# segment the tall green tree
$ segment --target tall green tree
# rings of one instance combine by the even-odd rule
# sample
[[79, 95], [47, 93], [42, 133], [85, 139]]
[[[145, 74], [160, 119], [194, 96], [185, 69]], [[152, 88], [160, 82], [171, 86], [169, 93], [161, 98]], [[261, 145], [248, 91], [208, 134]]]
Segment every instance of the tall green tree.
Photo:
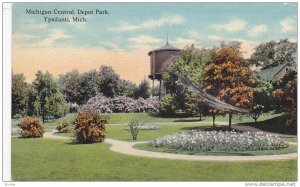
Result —
[[255, 52], [253, 53], [249, 59], [250, 64], [254, 65], [259, 66], [263, 69], [265, 69], [279, 65], [287, 62], [294, 63], [295, 59], [295, 55], [297, 52], [297, 43], [295, 42], [291, 42], [287, 39], [283, 39], [278, 42], [274, 41], [263, 43], [262, 43], [255, 48]]
[[32, 83], [34, 88], [36, 91], [36, 95], [34, 103], [34, 111], [35, 115], [41, 116], [44, 122], [49, 116], [58, 117], [63, 116], [65, 113], [67, 109], [67, 105], [64, 98], [62, 93], [60, 92], [56, 83], [56, 82], [53, 77], [49, 72], [43, 73], [39, 70], [36, 75], [36, 79]]
[[70, 72], [68, 72], [64, 75], [60, 75], [58, 81], [59, 82], [61, 91], [64, 95], [67, 102], [76, 103], [80, 103], [81, 99], [81, 89], [82, 91], [81, 83], [82, 79], [81, 74], [77, 71], [79, 70], [74, 70]]
[[181, 52], [181, 54], [163, 75], [163, 79], [167, 89], [172, 96], [176, 102], [176, 108], [183, 110], [187, 110], [187, 101], [190, 94], [187, 88], [183, 84], [178, 81], [178, 74], [182, 75], [186, 77], [190, 80], [197, 84], [201, 85], [203, 82], [203, 77], [206, 64], [211, 58], [212, 51], [204, 48], [200, 49], [194, 48], [193, 46], [187, 48]]
[[39, 105], [35, 105], [35, 103], [39, 104], [36, 102], [37, 98], [37, 92], [33, 85], [31, 84], [29, 84], [28, 89], [28, 97], [27, 108], [26, 112], [28, 116], [32, 116], [38, 113], [34, 111], [38, 110], [38, 111], [40, 110], [35, 107], [39, 107]]
[[253, 98], [249, 105], [250, 111], [250, 115], [257, 123], [257, 119], [264, 113], [266, 113], [272, 111], [273, 107], [272, 105], [273, 101], [272, 93], [273, 89], [273, 88], [272, 84], [268, 81], [267, 81], [260, 79], [256, 79], [254, 87], [253, 96]]
[[150, 86], [148, 81], [144, 79], [138, 86], [135, 92], [135, 98], [137, 98], [141, 97], [145, 99], [150, 97]]
[[25, 81], [25, 78], [23, 74], [13, 74], [12, 77], [12, 117], [16, 115], [17, 114], [25, 114], [27, 106], [28, 98], [29, 89], [28, 91], [28, 85]]
[[100, 67], [99, 72], [101, 76], [100, 83], [100, 89], [103, 94], [104, 95], [108, 97], [114, 97], [118, 95], [120, 95], [121, 91], [119, 88], [120, 77], [119, 76], [113, 69], [112, 67], [103, 65], [103, 66]]
[[79, 104], [83, 104], [87, 102], [89, 98], [96, 96], [101, 90], [100, 85], [101, 77], [100, 73], [95, 70], [91, 70], [82, 74], [81, 78], [80, 87], [81, 87], [80, 92], [80, 98], [77, 103]]
[[135, 95], [138, 88], [135, 84], [130, 81], [121, 79], [119, 82], [119, 95], [125, 96], [128, 97], [135, 98], [136, 95]]

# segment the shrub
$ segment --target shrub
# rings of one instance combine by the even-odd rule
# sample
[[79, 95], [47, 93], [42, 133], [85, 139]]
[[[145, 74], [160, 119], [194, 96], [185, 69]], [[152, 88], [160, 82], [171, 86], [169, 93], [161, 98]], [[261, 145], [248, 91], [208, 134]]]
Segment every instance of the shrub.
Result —
[[84, 112], [80, 112], [77, 117], [74, 123], [75, 125], [74, 129], [75, 133], [75, 142], [78, 143], [92, 143], [105, 141], [104, 140], [106, 134], [105, 131], [105, 124], [107, 124], [107, 116], [95, 114], [96, 113]]
[[27, 138], [32, 138], [43, 137], [44, 130], [42, 121], [38, 118], [37, 117], [33, 117], [25, 116], [22, 121], [18, 126], [22, 129], [21, 134], [22, 137]]
[[133, 140], [137, 140], [137, 138], [139, 131], [141, 128], [141, 126], [145, 123], [141, 123], [138, 119], [134, 119], [130, 121], [127, 125], [128, 129], [129, 127], [128, 131], [129, 131], [131, 135]]
[[81, 111], [85, 112], [100, 113], [110, 113], [114, 112], [109, 108], [110, 103], [110, 99], [105, 96], [101, 93], [94, 97], [90, 98], [87, 102], [81, 109]]
[[175, 113], [177, 108], [176, 106], [176, 102], [174, 101], [175, 99], [174, 97], [170, 95], [166, 95], [161, 101], [160, 106], [161, 104], [161, 112], [163, 116], [173, 116]]
[[113, 98], [109, 98], [104, 96], [101, 93], [90, 99], [87, 102], [81, 109], [82, 112], [103, 113], [110, 113], [114, 112], [117, 113], [124, 112], [128, 113], [139, 112], [158, 112], [160, 107], [160, 104], [158, 100], [149, 98], [147, 99], [140, 98], [138, 99], [133, 99], [129, 97], [121, 96], [120, 96]]
[[113, 112], [117, 112], [115, 113], [121, 112], [132, 113], [136, 111], [137, 105], [136, 101], [133, 99], [128, 97], [122, 96], [118, 96], [120, 97], [112, 98], [111, 100], [109, 108], [111, 108]]
[[59, 133], [66, 133], [70, 132], [69, 124], [66, 122], [64, 122], [60, 124], [55, 128], [57, 129]]
[[265, 135], [257, 133], [249, 133], [251, 132], [243, 133], [231, 132], [203, 131], [191, 131], [187, 132], [178, 133], [160, 138], [153, 141], [151, 145], [155, 147], [163, 147], [175, 149], [193, 150], [202, 151], [247, 151], [270, 150], [276, 150], [288, 147], [288, 143], [282, 139], [275, 136], [269, 135], [270, 134]]

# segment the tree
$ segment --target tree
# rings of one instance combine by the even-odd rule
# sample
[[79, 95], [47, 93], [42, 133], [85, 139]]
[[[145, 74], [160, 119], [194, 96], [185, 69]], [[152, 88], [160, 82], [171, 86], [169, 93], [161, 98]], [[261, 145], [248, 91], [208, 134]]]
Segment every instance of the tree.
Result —
[[263, 69], [268, 69], [266, 68], [274, 67], [280, 64], [286, 63], [287, 62], [294, 63], [295, 59], [295, 56], [294, 56], [297, 52], [297, 43], [288, 41], [288, 39], [283, 39], [278, 42], [272, 41], [264, 43], [262, 43], [255, 48], [255, 52], [250, 56], [249, 63], [253, 65], [259, 66]]
[[61, 89], [62, 92], [65, 96], [66, 101], [72, 103], [77, 103], [77, 104], [81, 102], [81, 92], [82, 88], [81, 81], [82, 78], [78, 70], [74, 70], [70, 72], [68, 72], [64, 75], [60, 75], [59, 78], [58, 82], [59, 82], [62, 88]]
[[257, 79], [255, 83], [253, 95], [253, 98], [250, 104], [250, 115], [257, 123], [257, 119], [264, 113], [270, 112], [271, 111], [273, 106], [272, 105], [271, 103], [273, 103], [272, 94], [273, 87], [271, 83], [267, 81], [259, 79]]
[[277, 110], [280, 112], [284, 112], [284, 113], [286, 117], [286, 122], [285, 124], [289, 126], [297, 126], [297, 80], [295, 79], [288, 83], [284, 89], [277, 89], [273, 92], [274, 98], [275, 96], [277, 106]]
[[129, 97], [134, 98], [136, 98], [136, 93], [138, 88], [135, 84], [130, 81], [121, 79], [119, 83], [119, 90], [121, 91], [120, 95]]
[[37, 92], [33, 85], [31, 84], [29, 84], [28, 87], [28, 94], [27, 109], [26, 111], [28, 116], [32, 116], [39, 113], [34, 111], [38, 109], [36, 108], [40, 106], [39, 105], [35, 105], [37, 98]]
[[103, 66], [105, 65], [101, 66], [99, 71], [100, 71], [101, 78], [100, 81], [100, 89], [103, 94], [108, 97], [114, 97], [118, 95], [121, 92], [119, 88], [119, 84], [120, 78], [118, 74], [109, 66]]
[[83, 73], [81, 76], [81, 80], [80, 85], [81, 89], [80, 90], [80, 99], [78, 102], [78, 104], [82, 104], [87, 102], [88, 100], [89, 99], [97, 95], [101, 90], [100, 86], [101, 76], [96, 70], [91, 70], [91, 71]]
[[[246, 63], [243, 57], [239, 46], [236, 42], [234, 46], [230, 45], [222, 44], [221, 47], [215, 49], [213, 52], [211, 61], [208, 62], [204, 77], [204, 85], [205, 91], [219, 99], [229, 104], [233, 105], [237, 107], [248, 107], [253, 97], [253, 93], [254, 89], [252, 87], [254, 80], [251, 76], [252, 73], [249, 67]], [[214, 120], [216, 114], [224, 114], [224, 112], [229, 112], [229, 128], [231, 128], [231, 119], [232, 115], [230, 111], [219, 111], [216, 109], [211, 109], [210, 111], [213, 115]]]
[[135, 98], [137, 98], [141, 97], [145, 99], [150, 97], [150, 92], [149, 94], [150, 86], [148, 81], [144, 79], [138, 86], [135, 92]]
[[178, 75], [179, 73], [187, 78], [192, 81], [200, 85], [203, 83], [203, 77], [206, 64], [211, 58], [211, 50], [206, 49], [202, 48], [203, 49], [197, 49], [192, 46], [182, 51], [181, 54], [175, 61], [167, 70], [163, 75], [163, 79], [167, 89], [174, 98], [176, 102], [176, 107], [182, 110], [187, 110], [187, 106], [186, 104], [188, 99], [189, 93], [187, 88], [182, 84], [178, 80]]
[[275, 111], [279, 113], [283, 113], [286, 117], [286, 125], [293, 126], [297, 125], [297, 72], [295, 71], [290, 71], [280, 80], [274, 80], [272, 83], [274, 89], [273, 90], [272, 94], [275, 98], [274, 99], [275, 106], [274, 107]]
[[45, 118], [51, 116], [55, 117], [58, 117], [63, 116], [67, 109], [67, 105], [64, 99], [63, 95], [59, 90], [57, 85], [52, 75], [48, 72], [47, 71], [44, 75], [41, 71], [37, 71], [36, 78], [33, 82], [33, 86], [36, 91], [36, 95], [34, 103], [34, 114], [40, 116], [42, 116], [43, 122], [47, 119]]
[[16, 115], [17, 114], [25, 114], [27, 106], [28, 98], [28, 94], [29, 90], [28, 89], [28, 85], [25, 81], [25, 78], [23, 74], [13, 74], [12, 79], [12, 117]]
[[201, 122], [202, 118], [202, 115], [206, 115], [207, 114], [209, 109], [208, 105], [204, 102], [203, 101], [197, 94], [193, 93], [192, 93], [188, 96], [187, 103], [187, 110], [192, 113], [194, 112], [198, 114], [199, 115], [199, 119]]

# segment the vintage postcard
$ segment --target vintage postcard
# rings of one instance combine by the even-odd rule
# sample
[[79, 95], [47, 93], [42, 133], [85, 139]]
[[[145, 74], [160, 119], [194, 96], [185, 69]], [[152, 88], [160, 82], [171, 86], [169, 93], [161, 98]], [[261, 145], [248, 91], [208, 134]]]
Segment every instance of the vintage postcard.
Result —
[[112, 182], [130, 181], [211, 182], [242, 182], [235, 185], [250, 186], [295, 186], [297, 181], [297, 74], [298, 52], [297, 48], [298, 2], [282, 3], [278, 2], [218, 3], [184, 2], [152, 3], [109, 2], [103, 3], [32, 3], [11, 3], [11, 66], [9, 70], [11, 112], [6, 116], [9, 120], [9, 137], [3, 140], [11, 147], [5, 169], [7, 185], [28, 181], [67, 182], [75, 181]]

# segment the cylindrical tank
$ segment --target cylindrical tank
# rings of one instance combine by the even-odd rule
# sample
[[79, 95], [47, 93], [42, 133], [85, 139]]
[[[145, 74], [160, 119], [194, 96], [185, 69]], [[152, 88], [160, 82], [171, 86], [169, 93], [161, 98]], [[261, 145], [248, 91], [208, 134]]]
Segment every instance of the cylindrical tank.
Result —
[[162, 73], [167, 69], [170, 64], [174, 62], [175, 58], [180, 55], [181, 50], [172, 46], [167, 42], [167, 44], [161, 48], [150, 51], [148, 54], [150, 57], [150, 73], [149, 78], [153, 80], [154, 79], [160, 80], [162, 77]]

